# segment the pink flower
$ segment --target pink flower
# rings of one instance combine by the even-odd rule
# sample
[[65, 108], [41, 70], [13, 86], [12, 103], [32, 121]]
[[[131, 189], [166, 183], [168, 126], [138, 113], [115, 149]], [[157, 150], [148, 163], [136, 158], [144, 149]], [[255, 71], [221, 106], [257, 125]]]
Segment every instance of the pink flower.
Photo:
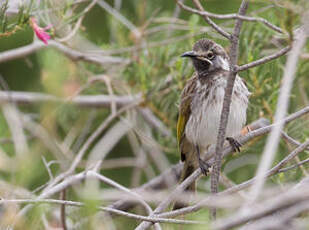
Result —
[[45, 31], [51, 28], [51, 26], [46, 26], [48, 27], [43, 28], [39, 26], [38, 25], [36, 20], [33, 16], [31, 19], [30, 17], [30, 24], [35, 33], [37, 37], [47, 45], [49, 43], [46, 41], [50, 40], [50, 35]]

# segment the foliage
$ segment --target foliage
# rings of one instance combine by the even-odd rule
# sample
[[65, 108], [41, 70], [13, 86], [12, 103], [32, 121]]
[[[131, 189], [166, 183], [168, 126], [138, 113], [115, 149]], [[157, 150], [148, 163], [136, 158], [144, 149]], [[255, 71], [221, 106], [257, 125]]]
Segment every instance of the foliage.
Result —
[[[76, 35], [70, 40], [63, 43], [75, 49], [93, 55], [110, 56], [130, 59], [129, 63], [98, 65], [81, 61], [72, 60], [57, 49], [49, 48], [41, 50], [21, 59], [0, 64], [1, 84], [3, 90], [8, 90], [4, 85], [4, 81], [8, 82], [9, 90], [37, 91], [53, 95], [68, 101], [62, 104], [55, 102], [17, 106], [21, 114], [28, 117], [48, 134], [47, 138], [59, 149], [57, 154], [33, 133], [34, 128], [26, 128], [25, 134], [29, 148], [27, 152], [17, 153], [10, 128], [3, 113], [0, 116], [0, 160], [1, 180], [37, 195], [41, 194], [39, 188], [50, 180], [44, 161], [53, 162], [50, 166], [51, 173], [55, 176], [68, 169], [82, 145], [111, 114], [109, 108], [87, 108], [74, 105], [69, 102], [76, 94], [87, 95], [115, 94], [120, 95], [133, 95], [141, 93], [144, 100], [140, 108], [148, 109], [157, 117], [172, 135], [166, 136], [148, 124], [146, 119], [136, 110], [129, 110], [111, 121], [90, 146], [75, 172], [84, 171], [92, 153], [102, 140], [106, 145], [107, 134], [111, 134], [117, 125], [123, 130], [131, 123], [133, 127], [122, 135], [116, 136], [117, 142], [106, 150], [106, 162], [116, 162], [112, 160], [131, 158], [134, 162], [110, 169], [104, 162], [100, 173], [127, 187], [138, 186], [148, 181], [169, 166], [178, 162], [179, 158], [176, 142], [176, 124], [178, 113], [178, 99], [186, 81], [194, 73], [190, 61], [179, 58], [182, 53], [191, 49], [194, 42], [201, 38], [207, 37], [229, 49], [229, 43], [210, 28], [201, 17], [181, 10], [178, 14], [173, 1], [107, 1], [112, 5], [118, 2], [122, 3], [121, 7], [117, 10], [133, 24], [136, 30], [129, 29], [117, 16], [110, 14], [98, 5], [85, 12], [89, 2], [45, 0], [37, 2], [32, 0], [25, 2], [15, 9], [19, 12], [10, 17], [9, 1], [2, 1], [0, 9], [0, 51], [19, 47], [23, 42], [30, 43], [32, 33], [29, 26], [29, 17], [38, 15], [41, 25], [53, 24], [51, 35], [55, 40], [63, 38], [77, 25], [79, 18], [84, 17]], [[248, 124], [263, 116], [273, 122], [286, 58], [281, 57], [270, 62], [240, 73], [252, 94], [248, 111]], [[139, 221], [118, 217], [106, 223], [95, 217], [97, 201], [105, 196], [96, 196], [98, 191], [107, 190], [107, 185], [90, 186], [87, 194], [96, 194], [93, 198], [87, 199], [81, 190], [86, 188], [83, 182], [68, 189], [67, 199], [86, 202], [85, 208], [67, 208], [68, 224], [74, 225], [81, 219], [81, 225], [78, 229], [90, 229], [107, 228], [115, 223], [117, 229], [131, 229], [139, 224]], [[288, 36], [279, 35], [259, 23], [245, 22], [241, 33], [239, 55], [239, 64], [248, 63], [270, 54], [291, 42]], [[223, 170], [231, 181], [237, 184], [254, 177], [265, 142], [266, 136], [253, 140], [242, 148], [242, 153], [225, 158]], [[277, 7], [276, 3], [260, 12], [256, 11], [269, 6], [269, 1], [254, 1], [250, 3], [249, 14], [262, 17], [291, 33], [300, 22], [297, 1], [280, 1], [283, 6]], [[290, 101], [289, 112], [293, 112], [308, 105], [309, 85], [308, 77], [309, 65], [307, 59], [300, 59]], [[17, 225], [17, 229], [43, 229], [42, 217], [51, 225], [59, 225], [59, 213], [49, 205], [40, 204], [31, 209], [26, 218], [20, 222], [26, 225]], [[309, 137], [309, 124], [308, 116], [294, 121], [285, 127], [285, 131], [301, 143]], [[208, 1], [206, 5], [208, 11], [216, 13], [230, 13], [237, 12], [240, 1]], [[303, 169], [298, 168], [288, 173], [275, 176], [269, 183], [276, 185], [296, 182], [304, 176], [308, 168], [305, 164]], [[5, 207], [0, 219], [3, 225], [12, 223], [12, 217], [23, 205]], [[290, 145], [281, 141], [274, 164], [278, 162], [292, 150]], [[187, 217], [188, 219], [208, 221], [208, 211], [205, 209]], [[199, 181], [201, 192], [209, 192], [209, 178], [204, 178]], [[224, 21], [214, 20], [230, 32], [233, 25], [230, 20]], [[7, 190], [0, 188], [1, 196], [15, 198], [15, 195], [7, 195]], [[177, 225], [163, 224], [163, 229], [177, 229]], [[307, 159], [307, 151], [299, 155], [299, 160]], [[194, 226], [182, 227], [182, 229], [206, 229]], [[135, 213], [146, 214], [137, 207]], [[222, 9], [222, 2], [226, 5], [226, 9]], [[166, 158], [165, 164], [158, 162]]]

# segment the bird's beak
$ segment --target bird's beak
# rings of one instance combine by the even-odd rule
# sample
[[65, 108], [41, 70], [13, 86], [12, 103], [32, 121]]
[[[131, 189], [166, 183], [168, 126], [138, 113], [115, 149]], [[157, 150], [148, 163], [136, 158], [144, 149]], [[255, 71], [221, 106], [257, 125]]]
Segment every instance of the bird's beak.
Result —
[[208, 62], [211, 66], [213, 64], [212, 61], [211, 61], [208, 59], [198, 54], [197, 52], [193, 51], [188, 51], [184, 53], [180, 56], [183, 57], [187, 57], [194, 58], [199, 60]]
[[194, 51], [188, 51], [184, 53], [180, 56], [183, 57], [189, 57], [194, 58], [198, 56], [198, 54]]

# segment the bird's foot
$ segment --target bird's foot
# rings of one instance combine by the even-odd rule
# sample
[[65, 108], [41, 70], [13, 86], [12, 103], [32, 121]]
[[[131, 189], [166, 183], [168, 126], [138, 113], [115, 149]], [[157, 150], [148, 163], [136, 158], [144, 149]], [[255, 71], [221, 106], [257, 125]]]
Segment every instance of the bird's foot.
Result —
[[206, 176], [208, 175], [210, 167], [212, 166], [210, 165], [205, 161], [203, 161], [200, 157], [199, 159], [199, 166], [201, 170], [202, 173]]
[[236, 151], [240, 152], [240, 148], [242, 145], [235, 139], [231, 137], [226, 137], [226, 139], [229, 143], [233, 149], [234, 152], [238, 152]]

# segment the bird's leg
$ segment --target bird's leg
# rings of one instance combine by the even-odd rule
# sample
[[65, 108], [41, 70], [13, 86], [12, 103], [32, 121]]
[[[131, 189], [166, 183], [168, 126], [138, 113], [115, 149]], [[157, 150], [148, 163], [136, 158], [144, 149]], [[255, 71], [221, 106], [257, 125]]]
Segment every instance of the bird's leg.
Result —
[[240, 152], [240, 148], [242, 145], [235, 139], [231, 137], [226, 137], [226, 139], [229, 143], [233, 149], [234, 152], [238, 152], [236, 151]]
[[199, 165], [200, 168], [203, 174], [207, 176], [207, 174], [209, 171], [210, 166], [207, 162], [202, 160], [200, 156], [200, 149], [198, 145], [195, 146], [196, 149], [197, 157]]

